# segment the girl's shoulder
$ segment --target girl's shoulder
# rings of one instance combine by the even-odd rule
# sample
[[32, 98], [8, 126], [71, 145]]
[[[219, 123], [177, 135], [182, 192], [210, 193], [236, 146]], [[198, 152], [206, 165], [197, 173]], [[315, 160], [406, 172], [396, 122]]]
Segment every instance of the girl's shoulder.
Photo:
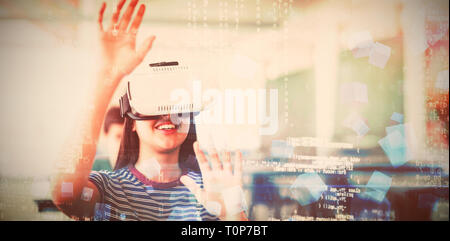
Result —
[[116, 170], [109, 171], [107, 170], [95, 171], [91, 171], [90, 176], [92, 178], [103, 179], [103, 180], [107, 179], [112, 180], [119, 180], [128, 179], [131, 177], [129, 168], [127, 167], [123, 167], [123, 168]]

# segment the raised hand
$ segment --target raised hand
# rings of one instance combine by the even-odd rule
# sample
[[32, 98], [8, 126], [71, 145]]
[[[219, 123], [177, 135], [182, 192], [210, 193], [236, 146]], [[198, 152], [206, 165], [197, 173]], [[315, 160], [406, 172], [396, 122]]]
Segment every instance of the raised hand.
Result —
[[210, 153], [211, 159], [211, 168], [206, 157], [202, 150], [200, 150], [198, 142], [194, 142], [194, 150], [202, 173], [203, 185], [202, 189], [194, 180], [187, 176], [182, 176], [180, 179], [187, 188], [192, 192], [193, 192], [196, 198], [210, 213], [214, 214], [223, 220], [226, 219], [240, 219], [245, 218], [242, 213], [243, 196], [242, 189], [242, 156], [241, 152], [237, 151], [237, 155], [234, 167], [234, 172], [231, 162], [231, 156], [229, 152], [224, 153], [223, 163], [220, 159], [218, 153], [214, 150]]
[[126, 75], [130, 74], [142, 61], [150, 49], [155, 38], [155, 36], [148, 37], [140, 47], [136, 49], [136, 36], [144, 15], [145, 9], [145, 5], [141, 4], [135, 18], [131, 21], [132, 16], [139, 0], [132, 0], [123, 15], [119, 21], [120, 12], [126, 1], [127, 0], [121, 0], [112, 16], [109, 27], [105, 30], [103, 26], [103, 16], [106, 8], [106, 4], [104, 1], [100, 10], [98, 20], [104, 69], [112, 71], [112, 74], [119, 79]]

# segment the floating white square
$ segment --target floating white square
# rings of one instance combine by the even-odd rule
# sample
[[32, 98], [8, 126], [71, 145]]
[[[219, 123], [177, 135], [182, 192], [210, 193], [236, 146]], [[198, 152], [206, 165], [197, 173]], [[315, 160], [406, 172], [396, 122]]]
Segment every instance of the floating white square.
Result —
[[72, 197], [73, 195], [73, 185], [74, 184], [70, 183], [63, 182], [61, 186], [61, 193], [62, 197]]
[[391, 55], [391, 49], [390, 47], [377, 42], [373, 45], [369, 57], [369, 63], [380, 68], [384, 68]]
[[81, 199], [84, 201], [85, 201], [89, 202], [91, 200], [93, 193], [93, 189], [86, 187], [84, 187], [82, 191]]
[[405, 140], [400, 131], [396, 130], [388, 134], [387, 137], [389, 144], [391, 147], [391, 148], [395, 149], [400, 147], [404, 147], [405, 145]]
[[395, 112], [392, 114], [390, 119], [395, 121], [399, 123], [402, 123], [403, 121], [403, 115], [399, 113]]
[[242, 188], [239, 186], [233, 186], [235, 187], [228, 188], [221, 192], [224, 199], [225, 208], [230, 215], [233, 215], [243, 211], [247, 211], [247, 206]]
[[344, 126], [353, 130], [359, 135], [357, 136], [364, 136], [370, 129], [365, 122], [358, 114], [354, 113], [351, 113], [346, 119], [343, 124]]
[[346, 82], [341, 85], [341, 93], [340, 91], [341, 97], [341, 101], [345, 103], [357, 102], [362, 103], [368, 103], [368, 99], [367, 88], [366, 84], [361, 83], [357, 82]]
[[448, 69], [439, 72], [435, 83], [435, 87], [439, 89], [448, 90], [449, 88], [449, 71]]

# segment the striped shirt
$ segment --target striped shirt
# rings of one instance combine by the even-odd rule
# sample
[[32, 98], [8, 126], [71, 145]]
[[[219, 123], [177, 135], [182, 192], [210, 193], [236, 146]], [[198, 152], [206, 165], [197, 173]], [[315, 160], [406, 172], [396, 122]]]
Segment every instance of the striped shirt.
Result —
[[[160, 183], [149, 180], [133, 166], [128, 166], [115, 171], [92, 171], [88, 179], [97, 186], [101, 197], [101, 202], [95, 205], [94, 220], [152, 220], [156, 221], [171, 220], [186, 221], [219, 220], [217, 217], [211, 214], [198, 202], [193, 194], [178, 180], [167, 183]], [[202, 178], [200, 173], [189, 170], [184, 170], [183, 175], [189, 176], [198, 184], [203, 187]]]

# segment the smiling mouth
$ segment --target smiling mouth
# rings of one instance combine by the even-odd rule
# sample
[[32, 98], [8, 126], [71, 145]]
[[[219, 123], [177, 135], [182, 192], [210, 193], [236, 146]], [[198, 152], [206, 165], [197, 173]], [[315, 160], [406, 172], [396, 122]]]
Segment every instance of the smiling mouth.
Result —
[[177, 130], [178, 128], [178, 126], [172, 123], [166, 122], [167, 123], [162, 123], [155, 126], [155, 129], [164, 131], [168, 131]]

